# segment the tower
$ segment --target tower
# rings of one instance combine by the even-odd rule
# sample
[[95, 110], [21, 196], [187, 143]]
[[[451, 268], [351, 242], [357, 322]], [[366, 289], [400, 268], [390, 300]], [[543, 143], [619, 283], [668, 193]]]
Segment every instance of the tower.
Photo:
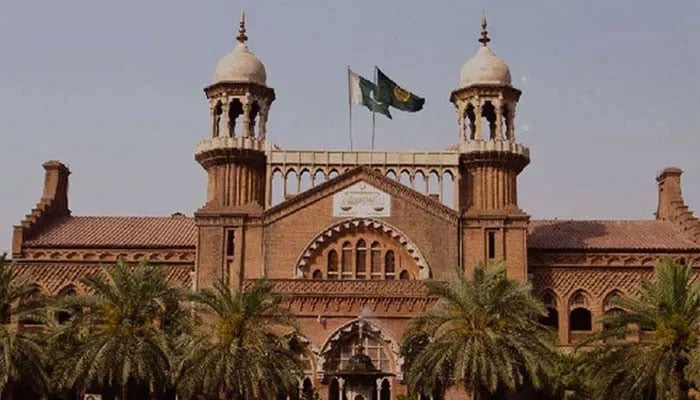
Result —
[[220, 59], [216, 66], [213, 82], [204, 89], [209, 107], [211, 121], [209, 138], [202, 141], [196, 146], [195, 159], [207, 172], [207, 189], [206, 204], [194, 214], [199, 229], [196, 274], [196, 286], [206, 286], [221, 278], [231, 285], [239, 285], [245, 275], [258, 277], [262, 272], [246, 268], [246, 263], [260, 267], [261, 233], [258, 221], [265, 203], [266, 173], [266, 140], [267, 124], [270, 107], [275, 98], [274, 90], [268, 86], [265, 65], [248, 49], [245, 19], [246, 14], [242, 14], [235, 48]]
[[527, 280], [527, 261], [526, 238], [529, 216], [519, 209], [517, 203], [517, 176], [529, 162], [529, 149], [516, 141], [514, 124], [516, 106], [522, 92], [512, 86], [509, 66], [490, 50], [486, 18], [483, 16], [479, 50], [461, 67], [460, 87], [451, 93], [450, 100], [457, 110], [460, 159], [459, 204], [463, 229], [463, 264], [468, 273], [479, 262], [502, 260], [506, 262], [509, 278]]

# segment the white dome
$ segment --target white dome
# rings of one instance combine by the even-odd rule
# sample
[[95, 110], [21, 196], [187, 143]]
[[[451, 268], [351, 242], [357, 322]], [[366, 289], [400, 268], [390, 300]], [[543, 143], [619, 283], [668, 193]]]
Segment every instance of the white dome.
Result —
[[244, 43], [238, 43], [233, 51], [222, 57], [217, 64], [215, 69], [213, 83], [226, 82], [251, 82], [263, 85], [266, 85], [266, 72], [264, 64], [252, 53]]
[[477, 84], [496, 85], [511, 85], [511, 75], [510, 70], [507, 64], [493, 53], [488, 46], [483, 46], [462, 66], [460, 77], [460, 86], [464, 87]]

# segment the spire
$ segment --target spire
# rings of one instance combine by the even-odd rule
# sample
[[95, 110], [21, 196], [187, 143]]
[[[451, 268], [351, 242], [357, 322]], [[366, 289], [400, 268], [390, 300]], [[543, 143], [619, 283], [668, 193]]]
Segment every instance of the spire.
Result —
[[490, 39], [488, 36], [487, 26], [487, 22], [486, 18], [485, 13], [482, 15], [481, 24], [482, 31], [481, 32], [481, 36], [478, 41], [483, 44], [481, 45], [483, 46], [487, 46], [490, 41]]
[[236, 39], [237, 39], [239, 43], [244, 44], [245, 44], [248, 39], [248, 36], [246, 35], [245, 18], [245, 11], [242, 11], [240, 20], [239, 25], [238, 35]]

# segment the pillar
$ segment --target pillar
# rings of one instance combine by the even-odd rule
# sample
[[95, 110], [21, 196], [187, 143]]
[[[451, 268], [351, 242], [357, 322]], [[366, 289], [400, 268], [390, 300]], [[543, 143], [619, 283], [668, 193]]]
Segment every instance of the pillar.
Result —
[[475, 117], [474, 126], [475, 124], [475, 131], [474, 140], [483, 140], [484, 138], [483, 134], [482, 107], [481, 101], [477, 99], [474, 111]]
[[503, 105], [501, 100], [493, 100], [493, 104], [495, 109], [495, 119], [496, 117], [495, 126], [495, 140], [504, 140], [503, 129]]
[[251, 135], [250, 117], [251, 105], [251, 97], [249, 92], [242, 103], [242, 108], [243, 112], [241, 118], [242, 116], [242, 137], [250, 137]]
[[223, 135], [219, 134], [219, 136], [230, 137], [234, 137], [235, 135], [232, 128], [229, 114], [230, 104], [227, 99], [222, 105], [221, 123], [223, 126], [224, 131]]

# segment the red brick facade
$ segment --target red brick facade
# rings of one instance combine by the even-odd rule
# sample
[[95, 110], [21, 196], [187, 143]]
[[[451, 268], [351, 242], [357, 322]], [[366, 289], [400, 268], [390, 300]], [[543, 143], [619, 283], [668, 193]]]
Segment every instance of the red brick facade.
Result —
[[[594, 319], [606, 312], [611, 295], [634, 293], [641, 278], [649, 276], [658, 257], [671, 256], [683, 263], [700, 264], [700, 224], [686, 206], [681, 195], [680, 170], [669, 167], [658, 176], [659, 200], [656, 220], [641, 221], [532, 221], [517, 203], [517, 176], [529, 162], [529, 150], [515, 141], [512, 125], [519, 93], [502, 73], [495, 84], [470, 81], [452, 93], [460, 124], [460, 144], [443, 152], [298, 152], [278, 150], [266, 140], [266, 122], [275, 91], [265, 85], [265, 71], [254, 70], [255, 82], [223, 78], [205, 89], [212, 113], [212, 136], [198, 144], [195, 158], [208, 173], [207, 202], [190, 217], [177, 214], [169, 217], [74, 217], [68, 208], [68, 168], [56, 161], [45, 162], [46, 177], [41, 201], [14, 230], [12, 253], [21, 274], [35, 281], [48, 295], [83, 290], [79, 279], [99, 272], [99, 266], [121, 259], [133, 261], [147, 260], [168, 270], [169, 279], [196, 290], [221, 279], [234, 286], [245, 285], [247, 279], [270, 278], [279, 292], [290, 295], [290, 307], [299, 319], [304, 340], [308, 341], [308, 381], [325, 399], [334, 398], [339, 382], [331, 373], [353, 353], [350, 345], [362, 339], [369, 355], [387, 376], [377, 380], [377, 391], [388, 381], [391, 400], [405, 392], [399, 346], [404, 329], [410, 318], [423, 312], [434, 301], [426, 296], [425, 279], [446, 280], [454, 270], [468, 275], [479, 261], [505, 260], [510, 278], [532, 283], [534, 292], [545, 301], [564, 347], [589, 330], [598, 329]], [[286, 180], [291, 172], [334, 177], [291, 196], [284, 182], [286, 201], [271, 205], [272, 179], [279, 171]], [[453, 178], [454, 206], [444, 205], [442, 176]], [[430, 191], [428, 177], [439, 176], [439, 195]], [[397, 178], [404, 171], [411, 177], [408, 185]], [[427, 191], [418, 191], [421, 175]], [[352, 192], [360, 184], [364, 191]]]

